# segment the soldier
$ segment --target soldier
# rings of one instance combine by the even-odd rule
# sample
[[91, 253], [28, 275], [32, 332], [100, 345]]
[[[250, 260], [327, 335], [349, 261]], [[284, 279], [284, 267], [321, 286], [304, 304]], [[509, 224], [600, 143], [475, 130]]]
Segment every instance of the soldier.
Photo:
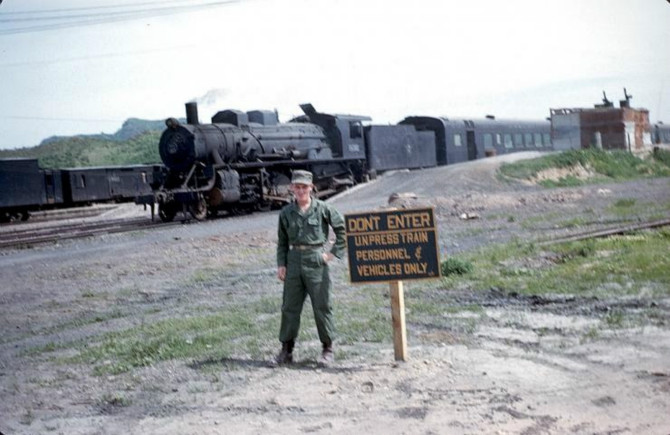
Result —
[[[328, 204], [311, 196], [314, 187], [312, 173], [302, 170], [294, 170], [290, 187], [296, 201], [284, 207], [279, 215], [277, 253], [278, 277], [284, 284], [281, 322], [279, 338], [282, 343], [282, 350], [274, 359], [274, 364], [288, 364], [293, 362], [293, 350], [300, 325], [301, 312], [307, 295], [310, 296], [319, 338], [323, 347], [319, 365], [329, 365], [333, 360], [333, 328], [331, 294], [331, 284], [328, 264], [334, 257], [341, 258], [345, 248], [345, 225], [342, 215], [334, 208]], [[331, 226], [337, 238], [331, 249], [327, 251], [325, 246]]]

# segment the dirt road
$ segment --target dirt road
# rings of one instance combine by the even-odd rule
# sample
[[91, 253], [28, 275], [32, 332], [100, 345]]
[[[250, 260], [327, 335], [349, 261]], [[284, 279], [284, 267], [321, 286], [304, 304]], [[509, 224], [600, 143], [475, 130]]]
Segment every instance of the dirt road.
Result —
[[[337, 346], [335, 366], [323, 370], [315, 367], [318, 344], [312, 333], [299, 343], [296, 366], [271, 369], [265, 363], [278, 348], [274, 329], [255, 338], [253, 345], [237, 346], [238, 337], [232, 335], [230, 350], [211, 358], [168, 358], [126, 370], [108, 370], [113, 361], [88, 362], [81, 357], [95, 347], [111, 346], [129, 330], [223, 313], [243, 319], [238, 307], [258, 306], [263, 315], [252, 322], [277, 324], [281, 287], [275, 276], [274, 253], [276, 213], [265, 213], [169, 228], [113, 235], [0, 253], [0, 329], [0, 431], [4, 434], [204, 434], [230, 433], [507, 434], [670, 434], [670, 300], [653, 300], [653, 311], [660, 321], [626, 328], [609, 326], [598, 313], [603, 303], [618, 304], [622, 309], [644, 311], [650, 302], [642, 296], [608, 301], [548, 296], [541, 301], [484, 289], [474, 293], [442, 287], [439, 283], [406, 286], [406, 293], [426, 294], [443, 302], [442, 324], [432, 324], [408, 312], [409, 362], [394, 362], [388, 311], [371, 313], [388, 317], [389, 328], [381, 339], [348, 339]], [[620, 221], [610, 207], [617, 199], [634, 198], [640, 206], [639, 220], [650, 218], [655, 204], [670, 204], [670, 179], [549, 190], [497, 180], [494, 172], [502, 157], [450, 167], [391, 174], [332, 200], [342, 212], [370, 210], [385, 205], [393, 192], [414, 192], [418, 203], [433, 205], [439, 218], [440, 248], [445, 256], [512, 239], [539, 240], [568, 231], [554, 222], [569, 215], [595, 230]], [[333, 273], [341, 330], [360, 297], [386, 299], [387, 287], [381, 285], [359, 288], [348, 285], [345, 262], [334, 264]], [[302, 329], [314, 329], [312, 319], [306, 318]]]

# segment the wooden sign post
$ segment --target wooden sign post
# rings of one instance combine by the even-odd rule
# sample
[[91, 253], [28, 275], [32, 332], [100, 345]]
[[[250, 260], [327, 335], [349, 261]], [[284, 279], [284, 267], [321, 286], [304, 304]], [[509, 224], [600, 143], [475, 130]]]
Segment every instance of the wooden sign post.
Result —
[[407, 347], [406, 332], [405, 315], [404, 296], [403, 281], [390, 282], [390, 293], [392, 316], [392, 320], [394, 343], [394, 355], [396, 361], [407, 361]]
[[378, 211], [345, 215], [345, 221], [350, 278], [352, 283], [385, 282], [390, 283], [390, 292], [395, 359], [399, 361], [407, 361], [407, 348], [403, 281], [440, 277], [439, 251], [437, 245], [437, 233], [433, 208]]

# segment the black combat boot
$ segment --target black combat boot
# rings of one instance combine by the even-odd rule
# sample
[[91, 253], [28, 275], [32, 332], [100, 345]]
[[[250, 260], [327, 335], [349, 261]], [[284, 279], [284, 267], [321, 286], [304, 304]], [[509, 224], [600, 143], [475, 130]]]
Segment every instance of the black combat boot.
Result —
[[282, 344], [282, 349], [278, 355], [274, 359], [273, 363], [276, 365], [291, 364], [293, 361], [293, 356], [292, 354], [295, 343], [294, 339], [283, 343]]
[[332, 343], [323, 343], [323, 347], [322, 354], [317, 364], [322, 367], [327, 367], [331, 365], [334, 361], [334, 355], [332, 345]]

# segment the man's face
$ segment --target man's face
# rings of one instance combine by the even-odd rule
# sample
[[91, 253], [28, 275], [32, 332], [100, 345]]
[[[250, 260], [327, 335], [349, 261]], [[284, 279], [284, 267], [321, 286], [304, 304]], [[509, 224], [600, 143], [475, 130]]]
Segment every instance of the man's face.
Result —
[[296, 199], [300, 202], [306, 201], [309, 197], [312, 190], [312, 185], [302, 184], [291, 184], [291, 189]]

